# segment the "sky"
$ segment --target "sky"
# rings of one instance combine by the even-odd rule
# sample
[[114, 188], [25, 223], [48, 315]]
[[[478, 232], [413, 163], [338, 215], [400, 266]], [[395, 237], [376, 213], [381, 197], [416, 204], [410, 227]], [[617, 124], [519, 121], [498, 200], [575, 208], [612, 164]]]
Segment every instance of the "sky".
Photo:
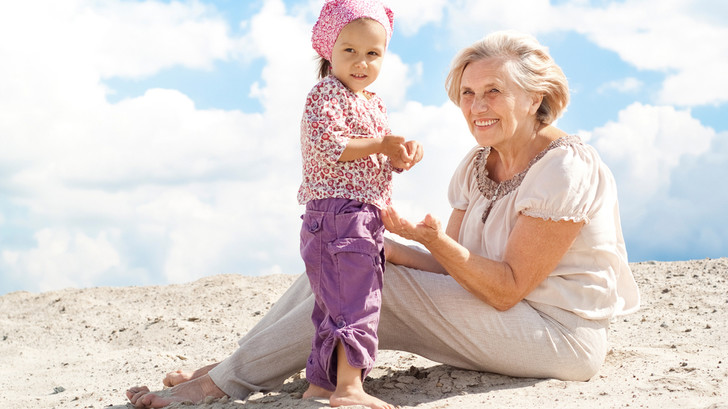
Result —
[[[0, 3], [0, 295], [19, 290], [35, 292], [74, 287], [150, 285], [187, 282], [213, 274], [259, 275], [303, 272], [297, 245], [302, 209], [295, 199], [301, 177], [299, 127], [305, 96], [316, 81], [315, 54], [310, 45], [310, 31], [324, 0], [182, 1], [32, 0]], [[556, 125], [594, 145], [617, 179], [623, 229], [631, 262], [728, 257], [728, 191], [723, 180], [728, 174], [728, 3], [722, 0], [512, 0], [389, 0], [395, 15], [394, 33], [378, 80], [369, 88], [385, 99], [393, 132], [422, 143], [426, 156], [415, 168], [394, 178], [394, 206], [414, 222], [430, 213], [446, 221], [450, 212], [446, 194], [450, 175], [474, 142], [458, 108], [448, 101], [443, 85], [452, 57], [461, 49], [495, 30], [512, 29], [530, 33], [547, 47], [570, 81], [571, 103]]]

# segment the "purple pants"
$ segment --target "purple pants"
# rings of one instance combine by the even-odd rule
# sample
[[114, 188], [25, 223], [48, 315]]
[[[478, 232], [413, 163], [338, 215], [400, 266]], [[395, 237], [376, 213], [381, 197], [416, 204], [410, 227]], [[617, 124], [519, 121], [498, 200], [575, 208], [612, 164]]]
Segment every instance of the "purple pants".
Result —
[[329, 390], [334, 390], [337, 382], [337, 364], [335, 348], [339, 341], [343, 345], [350, 366], [363, 369], [362, 380], [372, 370], [378, 345], [377, 331], [381, 301], [382, 278], [384, 267], [383, 227], [379, 210], [376, 206], [346, 199], [324, 199], [307, 202], [301, 232], [301, 254], [304, 261], [310, 285], [316, 301], [312, 315], [315, 332], [310, 356], [307, 363], [306, 376], [310, 383]]

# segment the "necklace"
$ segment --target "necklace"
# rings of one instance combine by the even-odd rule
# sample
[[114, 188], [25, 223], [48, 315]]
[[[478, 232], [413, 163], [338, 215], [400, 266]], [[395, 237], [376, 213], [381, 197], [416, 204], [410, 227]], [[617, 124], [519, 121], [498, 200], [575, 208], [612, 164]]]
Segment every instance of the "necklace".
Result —
[[527, 173], [533, 165], [546, 155], [547, 152], [555, 148], [580, 144], [582, 143], [579, 137], [574, 135], [568, 135], [552, 141], [548, 146], [531, 160], [526, 169], [517, 174], [510, 179], [496, 182], [488, 177], [489, 173], [486, 167], [486, 162], [491, 150], [491, 147], [483, 147], [477, 154], [475, 160], [476, 179], [480, 193], [489, 200], [481, 218], [482, 222], [485, 223], [496, 201], [499, 200], [517, 189], [521, 184]]

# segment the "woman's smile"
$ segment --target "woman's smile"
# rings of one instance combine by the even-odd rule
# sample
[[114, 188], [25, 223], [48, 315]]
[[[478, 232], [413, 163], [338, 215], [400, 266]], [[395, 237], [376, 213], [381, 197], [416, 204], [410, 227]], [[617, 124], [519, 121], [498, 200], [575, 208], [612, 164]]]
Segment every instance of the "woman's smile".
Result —
[[480, 119], [474, 121], [475, 125], [479, 127], [488, 127], [493, 125], [499, 121], [498, 119]]

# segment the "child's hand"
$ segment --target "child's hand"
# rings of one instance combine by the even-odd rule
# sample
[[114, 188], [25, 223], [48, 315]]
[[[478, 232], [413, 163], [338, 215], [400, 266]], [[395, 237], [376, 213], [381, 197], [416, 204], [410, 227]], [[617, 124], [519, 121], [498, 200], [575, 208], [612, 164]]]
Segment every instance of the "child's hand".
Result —
[[416, 141], [412, 140], [405, 142], [405, 145], [407, 156], [405, 163], [406, 166], [401, 168], [407, 170], [411, 168], [420, 161], [423, 157], [423, 149], [421, 145]]
[[402, 144], [404, 149], [400, 151], [400, 156], [390, 156], [390, 161], [393, 166], [405, 170], [409, 170], [423, 158], [423, 150], [421, 145], [415, 141], [407, 141]]
[[381, 153], [387, 156], [392, 160], [396, 160], [404, 156], [406, 157], [407, 151], [405, 144], [405, 138], [400, 136], [392, 135], [386, 135], [382, 137], [381, 148]]

